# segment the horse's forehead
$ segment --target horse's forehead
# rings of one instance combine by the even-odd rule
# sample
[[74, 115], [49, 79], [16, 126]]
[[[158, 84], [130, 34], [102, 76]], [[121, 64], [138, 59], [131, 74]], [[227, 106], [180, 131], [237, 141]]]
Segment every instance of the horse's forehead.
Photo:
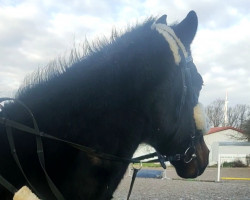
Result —
[[188, 54], [183, 44], [179, 38], [176, 35], [172, 28], [164, 24], [158, 23], [160, 24], [153, 24], [151, 28], [157, 30], [159, 34], [161, 34], [165, 39], [167, 43], [168, 43], [171, 50], [173, 54], [175, 61], [176, 65], [179, 65], [181, 60], [181, 56], [179, 52], [181, 52], [178, 50], [181, 50], [186, 58]]

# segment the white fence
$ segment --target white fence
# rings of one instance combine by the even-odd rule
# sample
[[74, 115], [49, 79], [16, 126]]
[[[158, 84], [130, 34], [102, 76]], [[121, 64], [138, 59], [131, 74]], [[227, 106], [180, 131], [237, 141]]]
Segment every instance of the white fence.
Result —
[[238, 161], [242, 162], [242, 164], [250, 166], [249, 165], [250, 146], [250, 142], [219, 142], [217, 146], [217, 163], [218, 167], [217, 174], [217, 181], [219, 182], [221, 178], [221, 168], [225, 162], [234, 162]]

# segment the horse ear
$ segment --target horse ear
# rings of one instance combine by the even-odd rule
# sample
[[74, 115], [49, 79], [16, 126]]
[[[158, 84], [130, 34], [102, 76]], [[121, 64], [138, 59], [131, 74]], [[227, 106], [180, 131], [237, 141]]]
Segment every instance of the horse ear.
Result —
[[198, 19], [196, 14], [194, 11], [190, 11], [184, 20], [182, 21], [177, 25], [174, 28], [176, 34], [181, 40], [184, 44], [186, 46], [190, 46], [190, 45], [192, 42], [196, 33], [198, 24]]
[[162, 24], [166, 24], [167, 26], [167, 21], [166, 21], [167, 19], [167, 15], [163, 15], [154, 23], [156, 24], [160, 24], [158, 23]]

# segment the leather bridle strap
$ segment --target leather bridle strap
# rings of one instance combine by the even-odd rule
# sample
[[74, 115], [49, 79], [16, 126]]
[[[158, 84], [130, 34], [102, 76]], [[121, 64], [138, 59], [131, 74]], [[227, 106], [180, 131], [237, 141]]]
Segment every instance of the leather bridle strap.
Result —
[[[0, 103], [3, 101], [10, 100], [15, 101], [22, 105], [27, 110], [31, 117], [33, 121], [34, 128], [29, 127], [20, 123], [1, 117], [0, 118], [0, 124], [3, 124], [6, 128], [7, 133], [11, 149], [13, 153], [14, 158], [16, 162], [23, 174], [26, 180], [37, 195], [38, 194], [32, 185], [31, 185], [22, 169], [21, 165], [17, 156], [15, 148], [14, 139], [12, 135], [12, 128], [22, 131], [26, 133], [29, 133], [36, 136], [37, 148], [37, 152], [40, 164], [45, 174], [48, 183], [51, 190], [58, 200], [64, 200], [64, 198], [60, 192], [50, 178], [47, 173], [45, 167], [44, 151], [43, 150], [42, 137], [61, 142], [65, 143], [73, 147], [86, 153], [103, 159], [120, 162], [131, 163], [142, 163], [142, 160], [158, 157], [159, 158], [143, 162], [144, 163], [160, 162], [163, 168], [166, 169], [166, 166], [164, 162], [169, 161], [179, 161], [185, 157], [185, 154], [177, 154], [173, 156], [163, 156], [156, 152], [134, 158], [131, 159], [129, 158], [120, 157], [106, 153], [98, 152], [91, 148], [65, 140], [52, 136], [43, 132], [40, 132], [36, 121], [32, 113], [28, 107], [20, 101], [15, 99], [9, 98], [0, 98]], [[0, 183], [12, 193], [14, 194], [17, 191], [15, 187], [8, 182], [7, 180], [0, 176]], [[133, 187], [134, 180], [139, 169], [135, 170], [134, 169], [134, 173], [130, 188], [130, 195]], [[5, 109], [1, 108], [2, 112]]]
[[18, 191], [15, 187], [4, 178], [0, 175], [0, 184], [3, 186], [10, 192], [14, 195], [16, 191], [17, 192]]
[[6, 126], [6, 130], [7, 136], [9, 143], [12, 155], [17, 165], [25, 179], [32, 189], [38, 196], [39, 194], [33, 186], [29, 181], [21, 165], [18, 157], [17, 154], [14, 141], [12, 132], [12, 128], [10, 126]]
[[[45, 164], [43, 152], [43, 148], [41, 138], [42, 137], [58, 141], [63, 142], [75, 148], [91, 155], [93, 155], [103, 159], [121, 162], [132, 163], [141, 163], [142, 160], [149, 159], [154, 157], [159, 156], [156, 152], [130, 159], [116, 156], [109, 154], [99, 152], [97, 153], [94, 149], [64, 140], [55, 137], [41, 132], [40, 133], [38, 128], [34, 129], [27, 126], [11, 120], [0, 117], [0, 124], [6, 125], [6, 132], [8, 130], [8, 134], [12, 136], [11, 127], [35, 135], [37, 140], [37, 151], [40, 163], [43, 169], [47, 179], [49, 185], [53, 193], [57, 198], [59, 200], [64, 199], [59, 191], [53, 183], [49, 177], [45, 169]], [[16, 188], [0, 175], [0, 184], [2, 185], [12, 193], [14, 194], [17, 190]], [[170, 157], [162, 157], [163, 160], [160, 161], [160, 158], [147, 161], [143, 162], [146, 163], [159, 162], [163, 163], [168, 160], [179, 160], [179, 158], [175, 158], [168, 156]], [[35, 193], [39, 196], [38, 193], [28, 180], [25, 174], [22, 169], [21, 165], [16, 154], [15, 155], [15, 159], [26, 180], [29, 184]], [[128, 196], [128, 200], [132, 190], [133, 186], [137, 173], [140, 169], [134, 169], [134, 171], [132, 179]], [[15, 149], [13, 137], [10, 138], [11, 144], [10, 142], [11, 149]], [[17, 151], [12, 151], [15, 152]]]
[[[36, 134], [37, 150], [39, 161], [44, 173], [49, 186], [52, 192], [56, 197], [59, 200], [64, 200], [64, 198], [53, 182], [48, 175], [46, 170], [45, 167], [45, 163], [43, 147], [43, 146], [40, 134]], [[7, 123], [7, 119], [5, 119], [4, 122], [6, 129], [6, 131], [12, 154], [14, 159], [25, 179], [35, 193], [39, 196], [41, 196], [39, 194], [29, 181], [25, 173], [24, 172], [17, 155], [13, 136], [12, 131], [12, 127], [19, 129], [18, 127], [21, 127], [19, 123], [16, 123], [17, 127], [13, 126], [13, 124], [11, 123]], [[8, 100], [13, 100], [23, 106], [27, 112], [28, 112], [32, 119], [34, 127], [34, 129], [30, 128], [29, 129], [37, 133], [39, 133], [39, 129], [36, 121], [32, 113], [28, 107], [20, 101], [16, 99], [8, 98], [2, 98], [1, 97], [0, 102]], [[13, 191], [14, 191], [12, 187], [8, 186], [11, 183], [7, 184], [9, 190], [13, 193]], [[6, 115], [4, 111], [4, 109], [1, 105], [2, 112]], [[22, 125], [25, 130], [22, 131], [27, 131], [26, 126]], [[0, 120], [2, 120], [1, 117]]]
[[127, 200], [129, 200], [133, 187], [135, 179], [137, 174], [140, 169], [139, 167], [139, 169], [135, 168], [133, 168], [133, 173], [130, 185], [129, 191], [127, 196]]
[[115, 161], [130, 163], [139, 163], [143, 160], [155, 157], [158, 155], [156, 153], [152, 153], [138, 157], [130, 159], [130, 158], [119, 157], [114, 155], [100, 152], [98, 152], [91, 148], [75, 143], [65, 140], [52, 136], [43, 132], [40, 132], [34, 129], [20, 123], [4, 118], [1, 118], [0, 116], [0, 124], [2, 124], [6, 126], [10, 126], [21, 131], [32, 134], [33, 135], [38, 136], [57, 141], [65, 143], [75, 148], [91, 155], [96, 156], [103, 159]]

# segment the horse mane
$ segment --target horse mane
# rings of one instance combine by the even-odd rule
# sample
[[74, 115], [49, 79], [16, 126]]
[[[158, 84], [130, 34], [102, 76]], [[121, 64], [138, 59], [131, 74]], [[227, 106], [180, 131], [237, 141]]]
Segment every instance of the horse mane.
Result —
[[108, 51], [112, 49], [116, 46], [120, 47], [126, 45], [122, 40], [129, 41], [130, 36], [134, 37], [132, 33], [137, 31], [137, 35], [141, 32], [144, 27], [150, 26], [154, 22], [156, 18], [151, 16], [152, 17], [147, 18], [143, 23], [139, 24], [138, 22], [132, 26], [128, 25], [125, 31], [119, 31], [115, 28], [113, 28], [110, 37], [103, 36], [102, 39], [98, 38], [90, 42], [86, 37], [84, 42], [77, 47], [74, 43], [72, 50], [69, 51], [68, 56], [61, 56], [49, 62], [46, 66], [40, 67], [35, 71], [25, 77], [15, 96], [17, 98], [21, 97], [31, 90], [36, 89], [39, 85], [43, 85], [49, 83], [53, 79], [65, 73], [72, 67], [77, 65], [81, 63], [84, 65], [88, 59], [99, 57], [95, 55], [102, 53], [103, 52]]

